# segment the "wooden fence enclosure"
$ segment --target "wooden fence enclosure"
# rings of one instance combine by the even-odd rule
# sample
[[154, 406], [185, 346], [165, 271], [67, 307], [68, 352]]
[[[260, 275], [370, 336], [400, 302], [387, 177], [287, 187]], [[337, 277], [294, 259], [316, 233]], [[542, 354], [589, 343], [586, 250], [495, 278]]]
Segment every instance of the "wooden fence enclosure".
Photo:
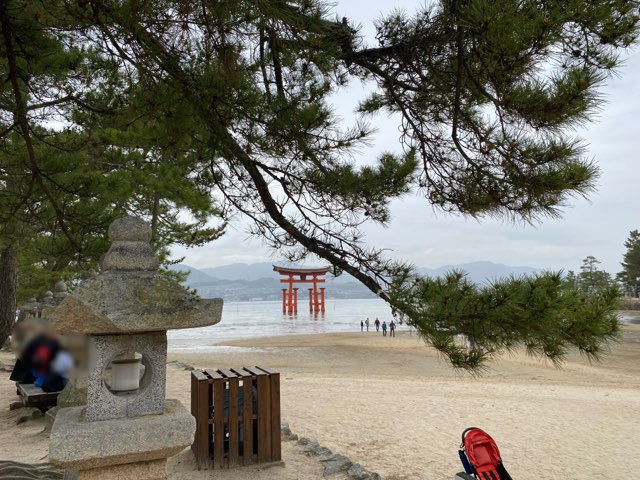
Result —
[[235, 467], [234, 466], [281, 461], [280, 374], [264, 367], [245, 367], [241, 369], [193, 370], [191, 377], [191, 412], [196, 420], [196, 434], [192, 448], [199, 469]]

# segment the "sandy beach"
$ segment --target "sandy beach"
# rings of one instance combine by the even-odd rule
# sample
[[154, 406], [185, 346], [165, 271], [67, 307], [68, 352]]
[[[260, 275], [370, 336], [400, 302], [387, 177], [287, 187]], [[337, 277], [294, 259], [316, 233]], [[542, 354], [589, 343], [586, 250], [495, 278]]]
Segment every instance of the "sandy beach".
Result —
[[[521, 354], [509, 355], [494, 363], [489, 371], [477, 378], [456, 373], [414, 335], [404, 331], [395, 338], [385, 338], [375, 332], [279, 337], [232, 341], [207, 353], [173, 355], [172, 357], [200, 368], [220, 368], [263, 364], [282, 373], [282, 415], [297, 435], [309, 437], [390, 480], [412, 479], [449, 480], [460, 468], [457, 453], [461, 431], [470, 425], [486, 429], [497, 441], [506, 465], [515, 480], [572, 478], [588, 480], [620, 478], [640, 469], [640, 457], [631, 454], [640, 444], [640, 325], [624, 326], [623, 339], [600, 364], [592, 364], [578, 355], [571, 355], [561, 369]], [[0, 373], [0, 458], [22, 461], [46, 462], [47, 442], [41, 419], [15, 425], [16, 412], [8, 412], [8, 402], [16, 397], [7, 373]], [[299, 447], [288, 441], [282, 450], [286, 466], [250, 472], [256, 480], [321, 478], [322, 469], [318, 462], [301, 454]], [[215, 478], [230, 480], [247, 478], [247, 468], [225, 473], [194, 472], [189, 450], [169, 461], [170, 479]], [[176, 398], [189, 405], [189, 372], [177, 367], [169, 367], [167, 398]]]

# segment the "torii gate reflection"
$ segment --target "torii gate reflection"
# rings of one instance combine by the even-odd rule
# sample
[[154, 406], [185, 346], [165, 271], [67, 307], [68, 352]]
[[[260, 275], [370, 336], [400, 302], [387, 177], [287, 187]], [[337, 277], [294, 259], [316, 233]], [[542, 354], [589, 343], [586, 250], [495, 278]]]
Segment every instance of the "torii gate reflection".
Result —
[[288, 288], [282, 289], [282, 307], [283, 313], [293, 314], [297, 313], [298, 307], [298, 288], [293, 287], [294, 283], [310, 283], [314, 286], [308, 289], [309, 293], [309, 307], [311, 313], [325, 312], [325, 288], [317, 285], [325, 282], [324, 275], [330, 271], [332, 267], [308, 268], [282, 267], [273, 265], [273, 270], [279, 273], [283, 278], [280, 279], [280, 283], [288, 283]]

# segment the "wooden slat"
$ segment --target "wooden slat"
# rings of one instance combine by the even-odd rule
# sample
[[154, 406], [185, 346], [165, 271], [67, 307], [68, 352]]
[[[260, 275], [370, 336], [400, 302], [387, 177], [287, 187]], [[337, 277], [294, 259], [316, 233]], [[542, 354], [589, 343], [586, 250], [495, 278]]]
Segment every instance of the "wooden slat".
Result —
[[237, 377], [237, 374], [231, 369], [218, 369], [218, 373], [219, 373], [224, 377], [229, 378], [233, 378]]
[[269, 462], [271, 454], [271, 440], [270, 391], [270, 385], [268, 375], [257, 369], [247, 368], [247, 370], [257, 374], [258, 406], [258, 462]]
[[280, 373], [276, 371], [267, 367], [259, 366], [256, 367], [256, 368], [261, 371], [271, 375], [272, 374], [278, 374]]
[[205, 372], [211, 379], [215, 380], [224, 378], [218, 371], [212, 370], [206, 370]]
[[221, 376], [216, 374], [218, 378], [216, 378], [208, 371], [209, 374], [214, 377], [213, 382], [214, 428], [214, 457], [213, 459], [215, 468], [224, 468], [224, 401], [225, 379]]
[[253, 400], [252, 377], [251, 373], [241, 369], [242, 370], [234, 370], [242, 377], [243, 383], [243, 429], [243, 465], [249, 465], [254, 463], [253, 450], [253, 420], [254, 416], [253, 409]]
[[[198, 423], [197, 400], [197, 396], [196, 392], [198, 379], [193, 370], [190, 376], [191, 384], [191, 400], [190, 410], [191, 414], [196, 420], [196, 428], [198, 428]], [[197, 462], [197, 444], [198, 440], [197, 435], [197, 429], [196, 434], [193, 442], [191, 448], [195, 456]]]
[[281, 461], [281, 425], [280, 402], [280, 375], [277, 373], [273, 373], [269, 375], [270, 383], [270, 401], [271, 423], [271, 461]]
[[233, 467], [239, 464], [239, 440], [238, 431], [239, 427], [238, 420], [238, 415], [239, 379], [234, 372], [229, 371], [223, 373], [228, 376], [229, 407], [228, 411], [229, 417], [228, 416], [229, 439], [228, 462], [229, 467]]
[[245, 370], [249, 372], [253, 375], [257, 377], [259, 376], [263, 376], [267, 375], [267, 373], [257, 367], [244, 367], [244, 371]]
[[196, 402], [197, 396], [192, 394], [195, 392], [195, 391], [197, 383], [197, 378], [193, 373], [190, 375], [191, 387], [191, 393], [192, 391], [190, 406], [190, 411], [192, 415], [192, 416], [196, 417]]
[[225, 378], [216, 370], [206, 370], [205, 373], [211, 383], [212, 399], [209, 404], [213, 409], [213, 431], [212, 435], [213, 447], [211, 452], [213, 455], [212, 467], [217, 468], [223, 468], [225, 459], [224, 456], [224, 398]]
[[209, 424], [209, 406], [211, 401], [210, 394], [210, 385], [208, 380], [197, 380], [197, 414], [196, 418], [197, 426], [197, 438], [196, 442], [197, 446], [196, 459], [197, 457], [198, 468], [208, 468], [210, 463], [209, 458], [210, 429]]
[[192, 373], [192, 377], [194, 377], [199, 381], [207, 381], [209, 378], [200, 370], [193, 370]]
[[244, 369], [242, 368], [231, 368], [230, 371], [236, 374], [238, 377], [243, 378], [246, 376], [252, 376], [252, 374]]

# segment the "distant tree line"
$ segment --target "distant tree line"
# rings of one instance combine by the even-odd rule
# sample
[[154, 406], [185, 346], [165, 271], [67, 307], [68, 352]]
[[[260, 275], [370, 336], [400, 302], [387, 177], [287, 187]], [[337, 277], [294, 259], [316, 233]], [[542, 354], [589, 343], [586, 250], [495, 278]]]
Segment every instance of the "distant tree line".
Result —
[[621, 264], [623, 268], [617, 275], [617, 280], [623, 287], [628, 295], [638, 298], [640, 291], [640, 233], [637, 229], [630, 232], [629, 237], [625, 243], [626, 251], [623, 256], [623, 260]]
[[588, 292], [593, 293], [606, 289], [612, 286], [618, 286], [625, 295], [638, 298], [640, 291], [640, 232], [637, 230], [633, 230], [624, 244], [626, 248], [621, 264], [622, 270], [614, 277], [604, 270], [599, 268], [600, 262], [595, 256], [589, 256], [584, 259], [578, 273], [569, 270], [566, 276], [567, 283], [574, 287], [580, 288]]

